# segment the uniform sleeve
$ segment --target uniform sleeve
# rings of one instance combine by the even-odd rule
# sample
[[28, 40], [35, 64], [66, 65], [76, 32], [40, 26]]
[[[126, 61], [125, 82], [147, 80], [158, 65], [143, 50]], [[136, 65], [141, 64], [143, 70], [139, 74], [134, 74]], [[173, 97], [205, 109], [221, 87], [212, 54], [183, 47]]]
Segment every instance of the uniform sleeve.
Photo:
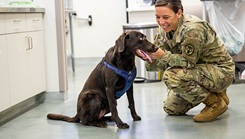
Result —
[[[164, 50], [169, 50], [169, 47], [164, 38], [165, 37], [165, 33], [159, 28], [157, 29], [157, 33], [154, 37], [154, 44], [160, 48]], [[159, 60], [154, 59], [153, 62], [154, 63], [150, 63], [146, 62], [145, 66], [147, 71], [155, 71], [160, 70], [164, 71], [168, 66], [167, 63], [159, 63]]]
[[171, 52], [167, 51], [162, 57], [159, 61], [158, 63], [167, 63], [169, 66], [174, 67], [180, 67], [191, 68], [195, 66], [199, 59], [203, 48], [203, 35], [204, 37], [203, 33], [202, 35], [203, 31], [195, 29], [191, 29], [186, 32], [182, 32], [185, 34], [182, 39], [180, 45], [182, 53], [180, 54], [172, 54]]

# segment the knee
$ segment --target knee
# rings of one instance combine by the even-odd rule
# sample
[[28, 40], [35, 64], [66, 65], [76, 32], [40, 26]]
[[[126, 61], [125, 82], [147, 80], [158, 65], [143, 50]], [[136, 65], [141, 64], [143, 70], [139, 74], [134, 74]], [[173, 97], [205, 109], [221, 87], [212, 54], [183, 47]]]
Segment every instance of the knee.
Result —
[[168, 80], [171, 76], [172, 78], [172, 74], [171, 70], [166, 70], [165, 72], [164, 70], [163, 76], [162, 76], [164, 80]]
[[184, 112], [184, 111], [172, 106], [165, 105], [164, 104], [163, 109], [168, 115], [183, 115], [187, 112]]
[[164, 105], [163, 108], [164, 111], [169, 115], [176, 115], [175, 111], [173, 109], [169, 108], [168, 107]]
[[192, 108], [191, 103], [190, 103], [183, 99], [177, 99], [179, 100], [168, 98], [164, 101], [163, 110], [169, 115], [185, 115], [186, 113], [187, 112]]

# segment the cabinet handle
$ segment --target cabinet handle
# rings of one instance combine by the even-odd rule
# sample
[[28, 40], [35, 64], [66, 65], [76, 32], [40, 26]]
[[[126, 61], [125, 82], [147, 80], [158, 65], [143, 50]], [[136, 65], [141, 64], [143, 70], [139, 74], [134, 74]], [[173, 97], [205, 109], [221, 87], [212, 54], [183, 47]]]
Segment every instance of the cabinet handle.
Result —
[[23, 20], [13, 20], [14, 23], [18, 23], [22, 21]]
[[40, 20], [38, 19], [33, 19], [33, 22], [38, 22]]
[[25, 50], [31, 50], [32, 49], [31, 46], [31, 42], [30, 38], [32, 37], [29, 36], [24, 37], [28, 40], [28, 48]]
[[33, 49], [33, 41], [32, 37], [28, 37], [30, 38], [30, 45], [31, 43], [30, 48], [31, 49]]

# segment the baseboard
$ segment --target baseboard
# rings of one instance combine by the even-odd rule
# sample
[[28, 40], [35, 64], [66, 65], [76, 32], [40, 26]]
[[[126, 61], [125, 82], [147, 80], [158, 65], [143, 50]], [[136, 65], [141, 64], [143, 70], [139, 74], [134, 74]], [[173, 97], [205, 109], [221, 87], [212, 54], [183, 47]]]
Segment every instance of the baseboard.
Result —
[[[73, 59], [75, 64], [76, 65], [90, 63], [98, 63], [98, 61], [99, 61], [104, 57], [90, 57], [86, 58], [75, 58]], [[68, 58], [68, 66], [71, 66], [72, 60], [71, 58]]]
[[39, 94], [30, 98], [19, 103], [1, 112], [0, 113], [0, 126], [1, 126], [7, 122], [15, 118], [29, 110], [35, 107], [44, 102], [46, 96], [46, 92], [43, 92]]

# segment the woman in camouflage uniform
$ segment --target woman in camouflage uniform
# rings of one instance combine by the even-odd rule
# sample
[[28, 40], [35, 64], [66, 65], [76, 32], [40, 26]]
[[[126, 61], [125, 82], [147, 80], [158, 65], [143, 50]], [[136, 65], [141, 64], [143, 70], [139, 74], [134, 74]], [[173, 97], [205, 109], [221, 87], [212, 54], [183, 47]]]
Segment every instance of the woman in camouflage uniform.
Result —
[[[224, 44], [217, 35], [214, 29], [210, 25], [210, 24], [194, 16], [185, 14], [183, 12], [183, 7], [180, 0], [157, 0], [155, 4], [155, 10], [156, 20], [159, 25], [159, 29], [154, 39], [154, 43], [161, 48], [154, 53], [149, 53], [149, 56], [153, 59], [153, 63], [146, 63], [147, 70], [164, 70], [163, 79], [169, 91], [163, 107], [166, 113], [170, 115], [180, 115], [187, 114], [185, 113], [202, 102], [207, 106], [197, 115], [193, 118], [195, 122], [209, 122], [214, 120], [228, 109], [229, 99], [226, 93], [227, 87], [231, 85], [234, 81], [235, 67], [231, 56], [228, 54]], [[138, 51], [137, 52], [143, 59], [147, 59], [147, 57]]]

